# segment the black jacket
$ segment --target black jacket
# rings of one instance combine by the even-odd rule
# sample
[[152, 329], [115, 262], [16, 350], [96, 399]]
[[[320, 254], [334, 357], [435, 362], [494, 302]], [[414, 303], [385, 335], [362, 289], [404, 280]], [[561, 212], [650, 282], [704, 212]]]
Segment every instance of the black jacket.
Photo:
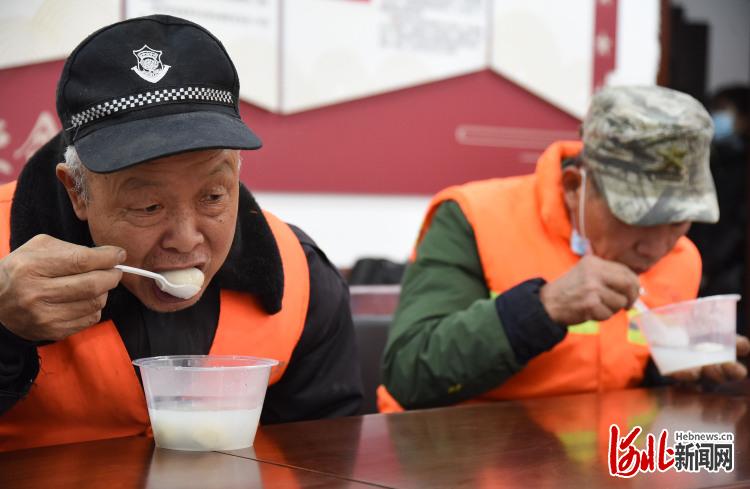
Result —
[[[229, 289], [253, 294], [268, 314], [280, 311], [284, 279], [279, 251], [270, 229], [251, 193], [241, 185], [237, 228], [229, 256], [199, 301], [188, 309], [171, 313], [158, 313], [148, 310], [121, 285], [111, 291], [102, 314], [102, 320], [113, 319], [131, 359], [160, 355], [185, 354], [208, 354], [218, 323], [220, 289]], [[292, 225], [306, 255], [310, 274], [310, 298], [304, 329], [282, 379], [268, 389], [261, 419], [262, 424], [351, 415], [357, 412], [362, 396], [362, 389], [346, 283], [324, 254], [304, 232]], [[62, 160], [63, 144], [58, 134], [30, 159], [19, 177], [11, 212], [11, 251], [38, 234], [47, 234], [62, 240], [88, 246], [94, 245], [86, 223], [77, 219], [64, 189], [55, 176], [55, 165]], [[7, 411], [32, 388], [39, 369], [37, 344], [21, 339], [0, 325], [0, 413]]]

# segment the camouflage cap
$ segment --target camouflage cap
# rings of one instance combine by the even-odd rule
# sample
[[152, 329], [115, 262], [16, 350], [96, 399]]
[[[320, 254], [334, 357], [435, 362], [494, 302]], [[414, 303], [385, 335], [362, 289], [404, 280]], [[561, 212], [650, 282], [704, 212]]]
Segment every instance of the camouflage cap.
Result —
[[658, 86], [606, 87], [594, 96], [582, 126], [584, 164], [591, 172], [612, 213], [627, 224], [645, 226], [685, 221], [716, 222], [719, 217], [717, 198], [709, 166], [710, 145], [713, 133], [712, 120], [705, 108], [694, 98], [686, 94]]

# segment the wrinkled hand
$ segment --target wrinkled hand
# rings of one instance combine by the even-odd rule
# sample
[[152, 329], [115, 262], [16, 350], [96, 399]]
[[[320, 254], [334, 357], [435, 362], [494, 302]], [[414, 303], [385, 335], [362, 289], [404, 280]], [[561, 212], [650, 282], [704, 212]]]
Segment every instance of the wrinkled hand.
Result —
[[69, 243], [44, 235], [37, 235], [0, 261], [0, 323], [13, 333], [28, 340], [59, 340], [99, 322], [102, 309], [106, 303], [108, 292], [119, 283], [122, 272], [112, 267], [125, 261], [125, 251], [118, 247], [108, 246], [90, 248]]
[[570, 270], [558, 279], [543, 286], [540, 292], [540, 298], [550, 318], [561, 324], [574, 325], [589, 320], [604, 321], [623, 309], [630, 307], [639, 295], [640, 285], [637, 275], [623, 264], [604, 260], [594, 256], [585, 256]]
[[[669, 375], [674, 379], [681, 382], [692, 382], [704, 379], [716, 383], [721, 383], [731, 381], [744, 379], [747, 375], [747, 368], [742, 364], [738, 362], [726, 362], [726, 363], [711, 365], [683, 370]], [[750, 355], [750, 340], [746, 337], [737, 334], [736, 347], [737, 357], [740, 358]]]

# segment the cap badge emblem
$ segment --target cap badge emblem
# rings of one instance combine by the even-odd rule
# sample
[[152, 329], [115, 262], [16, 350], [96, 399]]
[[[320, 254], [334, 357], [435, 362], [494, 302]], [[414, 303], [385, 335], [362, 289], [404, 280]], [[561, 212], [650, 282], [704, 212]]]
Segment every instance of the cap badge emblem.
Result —
[[130, 68], [143, 79], [151, 83], [155, 83], [162, 79], [170, 68], [170, 65], [164, 65], [161, 60], [162, 51], [155, 50], [145, 45], [141, 49], [132, 51], [137, 60], [137, 64]]

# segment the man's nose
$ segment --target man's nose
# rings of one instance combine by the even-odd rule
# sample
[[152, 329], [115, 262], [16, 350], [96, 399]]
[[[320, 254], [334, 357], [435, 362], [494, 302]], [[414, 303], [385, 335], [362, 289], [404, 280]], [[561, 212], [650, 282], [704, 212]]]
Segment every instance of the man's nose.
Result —
[[184, 210], [173, 214], [170, 225], [162, 240], [162, 248], [169, 249], [182, 253], [188, 253], [192, 251], [199, 245], [205, 242], [204, 234], [199, 229], [197, 217], [194, 212], [188, 210]]

